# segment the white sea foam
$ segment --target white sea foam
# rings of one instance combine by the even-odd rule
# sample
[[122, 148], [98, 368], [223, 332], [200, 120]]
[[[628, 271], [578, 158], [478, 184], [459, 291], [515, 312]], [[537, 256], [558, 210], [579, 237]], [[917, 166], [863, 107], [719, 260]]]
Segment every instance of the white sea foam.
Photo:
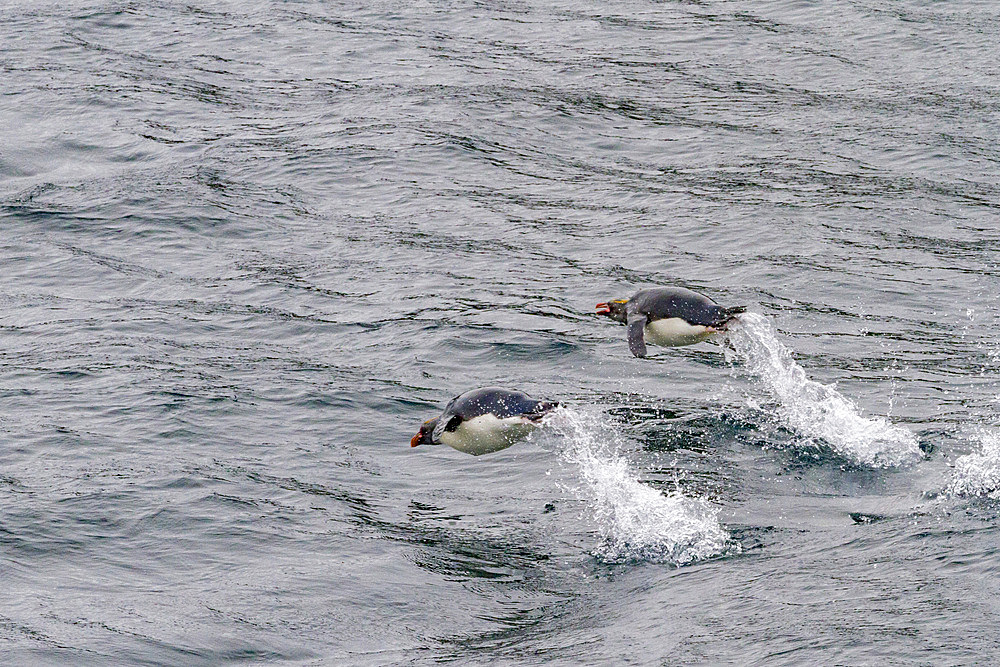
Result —
[[855, 403], [830, 386], [809, 379], [803, 369], [794, 360], [789, 349], [781, 343], [768, 319], [757, 313], [744, 313], [729, 329], [727, 336], [733, 350], [726, 349], [727, 357], [735, 355], [779, 403], [778, 412], [783, 423], [805, 439], [802, 444], [813, 446], [818, 441], [826, 443], [838, 455], [858, 464], [874, 467], [892, 467], [914, 462], [921, 456], [916, 437], [909, 431], [892, 423], [884, 417], [864, 417]]
[[717, 510], [704, 500], [687, 496], [679, 492], [663, 493], [639, 482], [619, 450], [621, 435], [600, 415], [562, 408], [549, 417], [548, 426], [562, 437], [561, 456], [578, 469], [583, 483], [576, 491], [586, 500], [602, 539], [594, 554], [603, 561], [613, 563], [640, 561], [662, 562], [678, 565], [736, 552], [740, 549], [717, 520]]
[[946, 494], [954, 496], [982, 497], [1000, 501], [1000, 434], [981, 430], [977, 435], [980, 445], [979, 451], [958, 458], [955, 462], [952, 479], [946, 490]]

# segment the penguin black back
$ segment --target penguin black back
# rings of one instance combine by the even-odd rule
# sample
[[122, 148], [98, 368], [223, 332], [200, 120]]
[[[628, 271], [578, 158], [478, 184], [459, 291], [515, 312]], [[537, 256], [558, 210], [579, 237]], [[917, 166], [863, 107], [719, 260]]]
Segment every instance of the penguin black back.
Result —
[[672, 318], [679, 318], [693, 325], [716, 327], [723, 325], [735, 315], [744, 311], [745, 307], [726, 308], [718, 305], [710, 299], [702, 295], [681, 287], [666, 287], [641, 290], [627, 300], [627, 309], [629, 313], [635, 312], [644, 314], [649, 321]]
[[508, 390], [496, 387], [486, 387], [465, 393], [452, 399], [445, 408], [442, 417], [445, 421], [454, 416], [467, 420], [489, 413], [501, 419], [514, 416], [531, 416], [537, 414], [538, 416], [556, 406], [556, 403], [534, 399], [522, 392]]

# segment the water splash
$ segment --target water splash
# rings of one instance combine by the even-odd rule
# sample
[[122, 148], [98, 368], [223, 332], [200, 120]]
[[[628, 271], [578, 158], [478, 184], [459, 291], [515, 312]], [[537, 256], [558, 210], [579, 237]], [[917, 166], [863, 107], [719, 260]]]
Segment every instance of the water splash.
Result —
[[951, 496], [978, 497], [1000, 500], [1000, 434], [980, 430], [976, 435], [980, 442], [980, 451], [959, 457], [955, 462], [955, 467], [951, 482], [946, 489], [946, 494]]
[[729, 328], [727, 339], [733, 349], [725, 348], [729, 361], [735, 354], [779, 402], [779, 417], [787, 426], [806, 439], [803, 444], [814, 447], [817, 441], [827, 444], [838, 455], [858, 464], [873, 467], [893, 467], [913, 462], [922, 457], [916, 437], [910, 432], [882, 417], [864, 417], [855, 403], [841, 394], [833, 387], [809, 379], [802, 368], [793, 359], [790, 351], [779, 341], [769, 320], [760, 314], [746, 313], [739, 316], [736, 323]]
[[717, 510], [704, 500], [686, 496], [679, 492], [663, 493], [639, 482], [618, 450], [622, 436], [600, 415], [561, 407], [549, 418], [547, 425], [564, 439], [560, 455], [578, 468], [583, 484], [578, 490], [586, 499], [601, 536], [601, 542], [593, 554], [606, 563], [645, 561], [682, 565], [709, 558], [738, 552], [739, 547], [717, 520]]

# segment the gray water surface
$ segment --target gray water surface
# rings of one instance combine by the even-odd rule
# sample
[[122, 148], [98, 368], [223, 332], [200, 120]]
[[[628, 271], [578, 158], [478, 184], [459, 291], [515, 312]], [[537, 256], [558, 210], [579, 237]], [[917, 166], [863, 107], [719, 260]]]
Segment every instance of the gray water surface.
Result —
[[[7, 2], [0, 12], [0, 662], [11, 665], [430, 664], [990, 664], [1000, 653], [1000, 495], [997, 406], [1000, 401], [1000, 14], [991, 2], [953, 1], [431, 2]], [[609, 532], [570, 453], [581, 443], [552, 432], [476, 459], [444, 447], [410, 449], [409, 438], [455, 394], [484, 384], [516, 387], [607, 419], [617, 453], [643, 485], [711, 506], [733, 547], [687, 564], [601, 556]], [[790, 426], [768, 383], [708, 343], [633, 359], [622, 328], [594, 314], [594, 304], [658, 284], [680, 284], [767, 317], [806, 375], [914, 435], [922, 453], [906, 466], [869, 466]], [[970, 464], [982, 481], [956, 484]]]

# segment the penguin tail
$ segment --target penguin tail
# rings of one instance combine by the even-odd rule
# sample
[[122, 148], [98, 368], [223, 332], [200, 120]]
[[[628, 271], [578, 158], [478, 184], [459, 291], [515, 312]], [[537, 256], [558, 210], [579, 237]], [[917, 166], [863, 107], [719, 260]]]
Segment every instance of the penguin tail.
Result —
[[735, 306], [737, 307], [726, 308], [725, 312], [727, 319], [730, 319], [736, 315], [743, 313], [747, 310], [747, 306]]
[[744, 306], [735, 306], [737, 307], [722, 308], [721, 316], [718, 323], [714, 326], [719, 329], [724, 330], [733, 320], [736, 316], [746, 311], [748, 307]]
[[539, 401], [531, 411], [522, 415], [522, 417], [533, 423], [537, 423], [548, 414], [560, 406], [560, 403], [555, 401]]

